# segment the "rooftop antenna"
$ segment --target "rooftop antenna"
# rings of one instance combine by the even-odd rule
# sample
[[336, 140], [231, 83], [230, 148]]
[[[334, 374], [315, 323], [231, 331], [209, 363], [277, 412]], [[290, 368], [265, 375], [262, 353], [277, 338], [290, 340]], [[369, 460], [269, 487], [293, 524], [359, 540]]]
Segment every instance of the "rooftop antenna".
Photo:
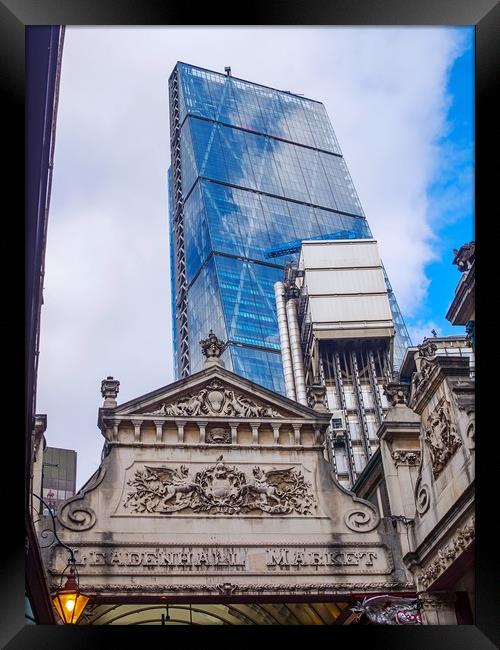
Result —
[[231, 76], [231, 68], [230, 66], [226, 66], [224, 69], [227, 75], [227, 76]]

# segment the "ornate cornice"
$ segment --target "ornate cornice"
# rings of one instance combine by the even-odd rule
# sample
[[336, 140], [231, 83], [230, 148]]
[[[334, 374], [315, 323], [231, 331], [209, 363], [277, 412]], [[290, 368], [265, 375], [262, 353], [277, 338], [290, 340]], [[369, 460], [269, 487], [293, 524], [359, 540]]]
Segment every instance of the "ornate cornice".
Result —
[[[348, 583], [335, 584], [331, 582], [321, 583], [298, 584], [289, 582], [285, 583], [273, 583], [237, 584], [230, 582], [213, 584], [206, 583], [170, 584], [119, 584], [85, 585], [85, 593], [91, 594], [110, 593], [123, 593], [146, 594], [190, 592], [211, 593], [222, 595], [232, 595], [249, 592], [274, 594], [278, 592], [288, 594], [308, 594], [317, 593], [344, 594], [374, 591], [391, 591], [406, 592], [415, 590], [413, 583], [404, 582]], [[60, 584], [53, 582], [51, 586], [51, 591], [56, 590]]]
[[424, 356], [416, 359], [418, 362], [417, 371], [413, 374], [411, 382], [411, 390], [409, 404], [410, 408], [421, 414], [427, 404], [441, 382], [448, 377], [457, 377], [468, 378], [469, 374], [469, 361], [468, 357], [451, 356], [438, 355], [433, 357]]

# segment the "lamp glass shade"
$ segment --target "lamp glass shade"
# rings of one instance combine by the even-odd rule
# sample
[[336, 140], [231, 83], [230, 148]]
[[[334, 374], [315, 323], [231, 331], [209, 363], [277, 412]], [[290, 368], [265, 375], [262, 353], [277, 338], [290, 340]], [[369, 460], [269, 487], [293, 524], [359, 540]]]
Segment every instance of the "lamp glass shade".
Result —
[[80, 593], [76, 590], [64, 590], [56, 593], [52, 600], [56, 610], [62, 621], [66, 624], [76, 624], [80, 618], [89, 600], [89, 597]]

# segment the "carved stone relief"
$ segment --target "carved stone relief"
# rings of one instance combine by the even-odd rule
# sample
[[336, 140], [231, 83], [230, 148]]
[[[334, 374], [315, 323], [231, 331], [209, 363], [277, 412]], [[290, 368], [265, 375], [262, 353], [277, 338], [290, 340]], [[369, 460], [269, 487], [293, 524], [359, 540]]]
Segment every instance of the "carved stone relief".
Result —
[[221, 456], [216, 463], [193, 475], [184, 464], [177, 468], [145, 466], [144, 470], [136, 470], [134, 478], [127, 482], [133, 489], [128, 495], [123, 505], [136, 513], [159, 513], [164, 514], [187, 509], [197, 513], [218, 514], [216, 513], [237, 514], [258, 510], [272, 514], [289, 514], [293, 512], [302, 515], [311, 514], [314, 504], [310, 483], [306, 482], [300, 470], [293, 468], [264, 470], [257, 465], [253, 468], [251, 477], [235, 466], [230, 466], [223, 462]]
[[378, 514], [374, 511], [368, 510], [369, 504], [366, 504], [367, 508], [365, 509], [358, 508], [347, 512], [344, 517], [344, 522], [348, 528], [356, 532], [368, 532], [376, 528], [380, 520]]
[[205, 441], [208, 444], [231, 444], [232, 438], [230, 429], [220, 427], [216, 427], [206, 432]]
[[407, 405], [409, 396], [410, 386], [409, 384], [404, 384], [397, 381], [393, 381], [383, 385], [383, 391], [384, 393], [393, 407], [399, 404]]
[[457, 435], [456, 428], [451, 419], [449, 403], [445, 400], [428, 416], [424, 433], [424, 439], [428, 446], [431, 457], [432, 468], [434, 479], [438, 476], [454, 453], [462, 444], [460, 437]]
[[421, 482], [421, 477], [419, 477], [417, 481], [415, 492], [415, 497], [416, 509], [419, 514], [422, 515], [429, 509], [430, 503], [430, 489], [428, 485]]
[[176, 416], [194, 416], [205, 415], [210, 416], [249, 417], [283, 417], [280, 413], [271, 407], [259, 404], [243, 394], [228, 388], [221, 380], [214, 379], [196, 393], [189, 393], [171, 403], [164, 402], [159, 409], [144, 414], [151, 415]]
[[417, 451], [397, 450], [392, 452], [391, 456], [396, 467], [400, 465], [404, 465], [415, 466], [419, 464], [421, 457], [421, 453], [419, 450]]
[[446, 545], [443, 549], [439, 549], [438, 556], [420, 576], [419, 581], [425, 589], [440, 576], [444, 571], [471, 543], [475, 537], [475, 518], [473, 517], [470, 523], [458, 530], [450, 543]]

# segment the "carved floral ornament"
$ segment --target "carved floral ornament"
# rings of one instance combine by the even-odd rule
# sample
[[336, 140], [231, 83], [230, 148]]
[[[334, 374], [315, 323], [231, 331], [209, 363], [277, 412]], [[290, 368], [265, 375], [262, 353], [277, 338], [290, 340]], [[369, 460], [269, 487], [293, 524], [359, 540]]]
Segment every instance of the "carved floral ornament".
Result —
[[220, 380], [214, 379], [198, 391], [189, 393], [170, 403], [164, 402], [158, 410], [144, 413], [146, 415], [180, 416], [212, 416], [245, 417], [249, 418], [256, 417], [283, 417], [280, 413], [271, 407], [259, 404], [245, 395], [229, 388]]
[[462, 444], [461, 438], [457, 435], [456, 428], [451, 419], [449, 403], [445, 399], [427, 418], [427, 425], [424, 429], [424, 440], [428, 446], [431, 458], [432, 468], [434, 479], [439, 475], [451, 457]]
[[129, 508], [135, 513], [154, 513], [165, 514], [188, 509], [196, 513], [216, 514], [220, 513], [237, 514], [258, 510], [272, 514], [289, 514], [293, 512], [303, 515], [311, 514], [311, 510], [315, 507], [310, 484], [306, 482], [300, 470], [293, 468], [264, 470], [258, 466], [253, 467], [252, 476], [234, 466], [227, 465], [220, 456], [216, 463], [193, 475], [185, 465], [174, 468], [145, 466], [143, 470], [136, 470], [134, 477], [127, 483], [133, 488], [126, 498], [124, 507]]
[[274, 583], [266, 584], [261, 582], [253, 584], [244, 583], [240, 584], [228, 582], [213, 584], [206, 582], [195, 584], [191, 583], [183, 584], [178, 583], [174, 584], [159, 583], [151, 584], [118, 584], [92, 585], [91, 590], [95, 593], [117, 593], [130, 592], [135, 593], [178, 592], [214, 592], [224, 594], [232, 594], [240, 592], [273, 593], [283, 593], [312, 594], [317, 593], [348, 594], [353, 591], [386, 591], [390, 589], [406, 591], [415, 589], [413, 583], [393, 582], [367, 583], [343, 583], [335, 584], [331, 582], [325, 583], [297, 583], [289, 581], [285, 583]]
[[475, 537], [475, 519], [473, 516], [471, 522], [460, 529], [458, 529], [452, 541], [443, 548], [438, 550], [438, 556], [420, 576], [419, 581], [425, 589], [438, 578], [444, 571], [471, 543]]

